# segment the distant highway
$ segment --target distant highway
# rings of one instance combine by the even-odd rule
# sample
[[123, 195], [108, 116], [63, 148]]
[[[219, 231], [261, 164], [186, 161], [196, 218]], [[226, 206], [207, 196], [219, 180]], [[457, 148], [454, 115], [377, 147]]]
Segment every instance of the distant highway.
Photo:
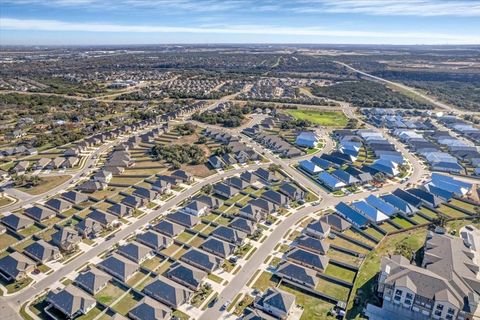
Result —
[[456, 108], [439, 101], [412, 88], [400, 83], [391, 81], [368, 73], [357, 69], [351, 66], [339, 61], [335, 61], [336, 63], [345, 67], [350, 70], [362, 75], [368, 78], [372, 79], [388, 84], [396, 86], [413, 94], [417, 96], [446, 111], [451, 112], [458, 114], [470, 114], [473, 112], [480, 112], [478, 111], [468, 111], [460, 110]]

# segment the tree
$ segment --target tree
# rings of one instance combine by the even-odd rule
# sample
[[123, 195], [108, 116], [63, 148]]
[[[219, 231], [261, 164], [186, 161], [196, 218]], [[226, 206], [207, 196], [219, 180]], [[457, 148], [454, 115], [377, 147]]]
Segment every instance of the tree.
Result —
[[381, 172], [378, 172], [374, 174], [373, 178], [375, 182], [379, 183], [383, 183], [385, 182], [387, 178], [385, 174]]
[[199, 144], [205, 144], [207, 142], [207, 138], [205, 136], [201, 136], [201, 138], [200, 136], [196, 143]]
[[203, 186], [201, 189], [202, 192], [207, 194], [211, 194], [213, 192], [213, 188], [211, 184], [206, 184], [208, 185]]
[[279, 171], [281, 168], [281, 166], [277, 164], [271, 164], [268, 168], [269, 171], [274, 172]]
[[443, 228], [446, 226], [447, 220], [445, 216], [441, 215], [439, 215], [433, 222], [435, 225]]

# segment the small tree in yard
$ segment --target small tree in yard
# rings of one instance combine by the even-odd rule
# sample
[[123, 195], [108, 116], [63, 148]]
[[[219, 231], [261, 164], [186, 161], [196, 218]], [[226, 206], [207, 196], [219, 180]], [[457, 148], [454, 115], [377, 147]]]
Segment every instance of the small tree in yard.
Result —
[[213, 192], [213, 188], [211, 184], [206, 184], [208, 185], [203, 186], [201, 189], [202, 192], [206, 194], [211, 194]]

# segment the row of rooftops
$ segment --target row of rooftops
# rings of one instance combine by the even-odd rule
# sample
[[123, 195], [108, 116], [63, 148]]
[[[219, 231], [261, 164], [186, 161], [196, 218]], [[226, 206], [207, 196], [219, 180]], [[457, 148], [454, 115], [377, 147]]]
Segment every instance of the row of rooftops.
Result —
[[409, 216], [413, 215], [423, 206], [434, 208], [445, 202], [449, 201], [455, 196], [461, 197], [467, 194], [471, 190], [472, 185], [444, 175], [433, 173], [430, 181], [421, 187], [416, 187], [405, 190], [401, 189], [396, 189], [390, 194], [379, 196], [371, 195], [362, 200], [356, 201], [349, 205], [343, 202], [339, 203], [335, 208], [337, 213], [357, 227], [361, 228], [365, 227], [370, 223], [380, 223], [398, 214]]

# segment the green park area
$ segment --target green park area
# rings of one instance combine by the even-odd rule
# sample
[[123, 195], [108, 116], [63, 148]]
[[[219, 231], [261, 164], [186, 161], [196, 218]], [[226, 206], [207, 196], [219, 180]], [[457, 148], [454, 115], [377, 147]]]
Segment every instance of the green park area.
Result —
[[347, 125], [348, 119], [342, 111], [321, 111], [315, 110], [297, 109], [287, 110], [286, 112], [295, 118], [301, 120], [306, 120], [318, 125], [325, 126], [332, 126], [343, 127]]

